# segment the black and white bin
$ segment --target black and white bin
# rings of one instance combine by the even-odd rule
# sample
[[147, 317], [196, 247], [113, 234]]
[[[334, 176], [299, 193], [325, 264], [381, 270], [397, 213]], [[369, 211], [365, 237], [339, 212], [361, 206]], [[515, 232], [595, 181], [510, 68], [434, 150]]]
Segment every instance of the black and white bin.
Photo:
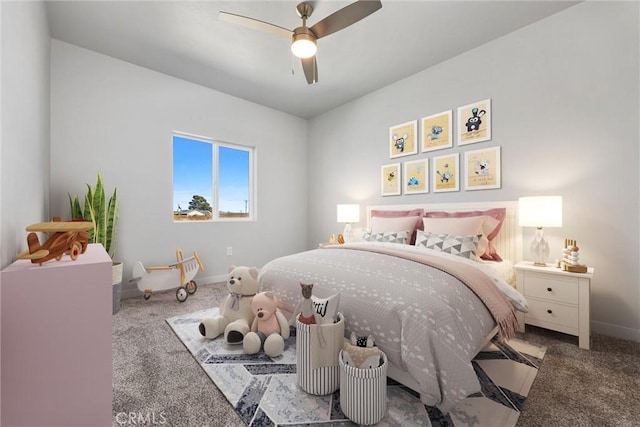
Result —
[[338, 361], [344, 340], [345, 321], [342, 313], [337, 313], [337, 322], [330, 324], [302, 324], [296, 317], [296, 347], [297, 363], [296, 367], [297, 383], [305, 392], [315, 395], [324, 395], [332, 393], [340, 387], [340, 369]]
[[358, 424], [365, 425], [375, 424], [382, 420], [387, 410], [387, 370], [388, 364], [386, 355], [381, 351], [382, 363], [376, 368], [370, 369], [358, 368], [347, 365], [342, 361], [342, 350], [339, 355], [340, 373], [340, 403], [342, 411], [350, 420]]

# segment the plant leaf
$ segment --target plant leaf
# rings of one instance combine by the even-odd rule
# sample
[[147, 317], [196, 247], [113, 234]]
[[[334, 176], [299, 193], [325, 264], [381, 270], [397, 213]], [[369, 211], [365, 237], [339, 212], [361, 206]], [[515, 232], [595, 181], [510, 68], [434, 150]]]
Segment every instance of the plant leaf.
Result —
[[95, 217], [96, 235], [96, 243], [102, 243], [106, 250], [107, 249], [106, 238], [106, 216], [105, 211], [106, 207], [105, 202], [105, 196], [103, 182], [100, 174], [98, 174], [93, 196], [93, 209]]
[[105, 248], [110, 255], [112, 259], [115, 254], [116, 230], [116, 226], [119, 212], [117, 200], [117, 188], [114, 188], [113, 193], [109, 200], [108, 205], [108, 209], [106, 221], [106, 244]]
[[85, 202], [84, 206], [83, 217], [88, 221], [92, 222], [94, 228], [90, 230], [90, 237], [89, 241], [93, 243], [97, 243], [96, 236], [96, 228], [95, 215], [93, 207], [93, 190], [89, 184], [85, 184], [87, 185], [87, 192], [85, 195]]

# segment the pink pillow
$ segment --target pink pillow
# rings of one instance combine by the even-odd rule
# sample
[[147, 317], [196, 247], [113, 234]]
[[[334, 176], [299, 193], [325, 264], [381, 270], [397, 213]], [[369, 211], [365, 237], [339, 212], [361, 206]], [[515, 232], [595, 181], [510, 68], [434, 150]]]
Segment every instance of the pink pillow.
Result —
[[499, 221], [487, 235], [489, 242], [488, 247], [485, 252], [481, 255], [481, 259], [497, 261], [502, 261], [502, 258], [497, 253], [495, 248], [492, 243], [492, 240], [496, 237], [500, 230], [506, 215], [506, 208], [494, 208], [489, 210], [481, 211], [453, 212], [444, 212], [440, 211], [426, 212], [424, 217], [437, 218], [458, 218], [478, 216], [489, 216]]
[[[421, 218], [424, 216], [424, 210], [420, 208], [409, 210], [371, 210], [372, 221], [374, 217], [387, 218], [410, 217], [416, 217], [415, 225], [414, 225], [413, 229], [407, 229], [410, 233], [409, 244], [413, 245], [415, 241], [416, 234], [416, 230], [423, 230], [423, 226]], [[384, 231], [404, 231], [402, 230], [381, 230]], [[373, 225], [373, 221], [371, 224]]]

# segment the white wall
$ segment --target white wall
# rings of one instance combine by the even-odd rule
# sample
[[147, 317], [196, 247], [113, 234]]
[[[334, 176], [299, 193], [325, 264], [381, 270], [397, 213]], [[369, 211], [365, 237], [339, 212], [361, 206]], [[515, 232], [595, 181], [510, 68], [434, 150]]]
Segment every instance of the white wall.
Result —
[[0, 263], [3, 268], [15, 260], [16, 254], [26, 248], [26, 226], [46, 219], [49, 215], [49, 149], [50, 37], [45, 8], [43, 2], [2, 2], [2, 41], [1, 48], [2, 62], [1, 81], [2, 105], [0, 192], [1, 197], [0, 216], [2, 220], [0, 226]]
[[[468, 201], [515, 200], [520, 196], [558, 194], [564, 197], [564, 228], [546, 230], [553, 243], [552, 258], [560, 257], [560, 242], [566, 237], [576, 239], [581, 247], [581, 259], [596, 270], [592, 291], [592, 323], [594, 330], [640, 341], [639, 200], [637, 188], [639, 181], [639, 11], [639, 2], [585, 2], [368, 95], [311, 120], [309, 126], [309, 203], [309, 247], [315, 246], [343, 228], [335, 220], [336, 203], [387, 204]], [[497, 146], [502, 146], [502, 189], [494, 190], [388, 197], [380, 197], [380, 165], [399, 161], [388, 157], [388, 127], [483, 99], [492, 98], [493, 136], [491, 141], [435, 152], [441, 154]], [[432, 156], [426, 153], [398, 159], [402, 161]], [[530, 240], [532, 230], [526, 230], [525, 242]]]
[[[307, 195], [306, 160], [307, 121], [215, 91], [62, 42], [52, 40], [51, 147], [51, 214], [69, 217], [67, 193], [84, 195], [85, 183], [94, 183], [96, 171], [101, 171], [108, 189], [117, 186], [121, 203], [117, 245], [115, 259], [125, 262], [125, 283], [130, 276], [133, 263], [139, 260], [146, 265], [162, 265], [175, 261], [175, 249], [181, 247], [187, 256], [197, 249], [206, 269], [196, 280], [201, 283], [226, 274], [229, 264], [260, 266], [277, 256], [292, 253], [306, 248]], [[174, 223], [172, 219], [172, 131], [181, 131], [225, 141], [257, 147], [257, 222], [198, 223]], [[233, 256], [226, 256], [227, 246], [233, 246]]]
[[40, 2], [16, 3], [2, 1], [0, 5], [0, 200], [0, 268], [4, 268], [15, 260], [16, 254], [26, 248], [26, 225], [47, 219], [49, 203], [49, 145], [50, 39], [44, 4]]

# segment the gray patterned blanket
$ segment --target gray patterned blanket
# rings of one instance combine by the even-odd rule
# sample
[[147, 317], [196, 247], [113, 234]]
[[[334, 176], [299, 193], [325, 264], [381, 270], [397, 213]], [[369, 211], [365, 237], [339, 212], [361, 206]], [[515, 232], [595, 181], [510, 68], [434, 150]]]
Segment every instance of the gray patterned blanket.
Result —
[[[281, 308], [291, 313], [301, 299], [300, 282], [314, 283], [313, 294], [323, 299], [340, 292], [340, 310], [344, 315], [346, 323], [345, 334], [372, 335], [378, 347], [385, 352], [390, 362], [407, 373], [418, 383], [423, 402], [437, 407], [446, 413], [467, 396], [481, 390], [471, 362], [476, 352], [496, 325], [493, 316], [476, 294], [459, 279], [438, 268], [431, 267], [425, 263], [387, 253], [339, 248], [326, 248], [313, 250], [275, 259], [261, 268], [260, 279], [261, 291], [273, 290], [279, 299]], [[486, 274], [478, 269], [478, 278]]]

